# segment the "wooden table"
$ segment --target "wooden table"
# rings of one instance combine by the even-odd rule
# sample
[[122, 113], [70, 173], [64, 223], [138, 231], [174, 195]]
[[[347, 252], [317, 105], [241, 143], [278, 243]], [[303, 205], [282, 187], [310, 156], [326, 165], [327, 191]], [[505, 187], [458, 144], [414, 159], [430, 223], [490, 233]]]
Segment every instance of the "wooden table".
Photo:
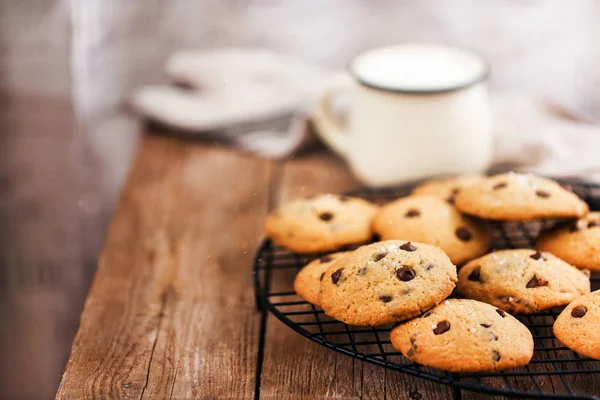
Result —
[[436, 399], [455, 398], [481, 398], [480, 394], [457, 390], [358, 361], [326, 349], [297, 334], [265, 311], [260, 312], [255, 309], [251, 269], [254, 252], [263, 237], [262, 224], [266, 213], [282, 201], [319, 192], [340, 192], [359, 186], [340, 160], [321, 150], [282, 161], [270, 161], [236, 151], [202, 143], [194, 143], [146, 134], [141, 142], [106, 237], [95, 278], [86, 302], [79, 329], [56, 398], [63, 399], [103, 398], [201, 398], [205, 399], [250, 398], [281, 399], [318, 398]]

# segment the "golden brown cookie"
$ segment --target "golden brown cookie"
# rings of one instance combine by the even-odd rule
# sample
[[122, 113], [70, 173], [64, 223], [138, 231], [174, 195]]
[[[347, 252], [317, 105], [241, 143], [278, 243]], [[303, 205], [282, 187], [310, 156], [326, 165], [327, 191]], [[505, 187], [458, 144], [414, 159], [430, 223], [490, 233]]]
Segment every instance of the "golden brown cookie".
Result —
[[404, 320], [416, 316], [434, 306], [450, 295], [455, 286], [456, 278], [456, 268], [442, 250], [437, 247], [421, 243], [400, 241], [385, 241], [363, 246], [347, 256], [335, 261], [326, 272], [321, 284], [320, 304], [326, 314], [347, 324], [369, 326], [381, 325]]
[[591, 212], [586, 216], [581, 218], [574, 222], [563, 224], [549, 231], [542, 234], [537, 241], [537, 247], [538, 249], [550, 252], [567, 262], [581, 268], [585, 268], [595, 271], [600, 271], [600, 212]]
[[557, 318], [553, 326], [553, 331], [557, 339], [566, 346], [580, 354], [595, 359], [600, 359], [600, 335], [598, 334], [600, 330], [600, 291], [594, 291], [594, 292], [578, 298], [568, 305]]
[[455, 205], [462, 212], [485, 219], [500, 220], [530, 220], [546, 218], [572, 218], [584, 216], [589, 210], [587, 204], [573, 193], [567, 190], [552, 180], [528, 174], [515, 173], [511, 172], [490, 177], [460, 191], [455, 198]]
[[319, 301], [320, 283], [324, 276], [327, 269], [332, 265], [334, 261], [350, 253], [351, 252], [339, 252], [325, 255], [314, 260], [301, 269], [296, 276], [293, 285], [296, 292], [303, 299], [315, 305], [320, 305]]
[[485, 253], [491, 244], [492, 236], [489, 227], [483, 222], [461, 214], [453, 205], [439, 198], [430, 196], [409, 196], [397, 200], [381, 208], [373, 222], [373, 228], [382, 240], [400, 239], [417, 241], [434, 245], [439, 247], [446, 252], [452, 262], [459, 265], [467, 261], [480, 256]]
[[283, 205], [268, 215], [265, 224], [265, 234], [276, 243], [298, 253], [312, 253], [332, 251], [347, 245], [368, 242], [372, 238], [371, 224], [378, 207], [362, 199], [340, 195], [325, 194], [306, 199], [299, 199]]
[[567, 304], [576, 298], [590, 291], [589, 271], [585, 270], [579, 270], [549, 253], [528, 249], [497, 251], [471, 261], [461, 268], [458, 277], [457, 291], [461, 296], [485, 302], [510, 312], [519, 313], [531, 313]]
[[532, 335], [524, 325], [512, 316], [490, 305], [473, 300], [457, 299], [449, 299], [437, 306], [422, 316], [401, 324], [393, 328], [390, 334], [392, 345], [409, 359], [420, 364], [453, 372], [469, 372], [494, 371], [526, 365], [532, 358], [534, 346]]
[[437, 197], [449, 202], [453, 203], [456, 195], [464, 188], [479, 182], [486, 177], [480, 174], [465, 174], [456, 176], [433, 179], [415, 187], [412, 192], [413, 195], [424, 195]]

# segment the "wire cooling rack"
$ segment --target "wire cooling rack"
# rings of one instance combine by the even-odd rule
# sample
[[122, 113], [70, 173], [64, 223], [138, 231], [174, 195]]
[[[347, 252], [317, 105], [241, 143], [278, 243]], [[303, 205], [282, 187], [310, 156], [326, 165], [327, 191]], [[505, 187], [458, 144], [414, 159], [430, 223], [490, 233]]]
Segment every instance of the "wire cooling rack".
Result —
[[[550, 398], [599, 399], [600, 362], [579, 355], [561, 344], [552, 334], [552, 326], [561, 308], [518, 317], [531, 331], [535, 342], [534, 356], [530, 364], [524, 367], [491, 373], [451, 373], [413, 363], [393, 348], [389, 339], [390, 326], [374, 327], [360, 327], [348, 325], [330, 318], [319, 308], [298, 297], [293, 289], [293, 279], [298, 270], [319, 255], [308, 256], [295, 254], [266, 240], [259, 249], [254, 262], [254, 274], [257, 306], [266, 308], [285, 324], [300, 334], [330, 349], [367, 362], [460, 389], [525, 398]], [[498, 249], [532, 247], [539, 232], [551, 226], [551, 221], [495, 223], [493, 248]], [[411, 186], [397, 188], [355, 191], [348, 194], [364, 198], [380, 205], [410, 193]], [[587, 201], [591, 209], [600, 211], [600, 186], [578, 182], [561, 182]], [[592, 290], [600, 289], [600, 275], [592, 274]]]

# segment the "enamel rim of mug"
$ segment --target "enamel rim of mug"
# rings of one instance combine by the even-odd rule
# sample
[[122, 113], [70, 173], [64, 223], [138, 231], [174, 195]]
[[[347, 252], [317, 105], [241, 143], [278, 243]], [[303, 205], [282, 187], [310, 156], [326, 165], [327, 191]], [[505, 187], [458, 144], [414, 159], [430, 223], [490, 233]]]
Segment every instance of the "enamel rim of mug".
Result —
[[[470, 50], [458, 47], [443, 45], [424, 43], [408, 43], [399, 45], [385, 46], [371, 49], [356, 55], [347, 63], [347, 69], [352, 77], [361, 85], [375, 90], [394, 93], [417, 94], [439, 94], [462, 90], [480, 83], [487, 80], [491, 74], [491, 70], [489, 62], [479, 54]], [[459, 84], [438, 88], [412, 89], [386, 86], [374, 83], [364, 79], [353, 67], [357, 59], [373, 51], [396, 48], [407, 46], [414, 46], [417, 45], [443, 47], [462, 52], [476, 58], [482, 67], [481, 73], [471, 79]]]

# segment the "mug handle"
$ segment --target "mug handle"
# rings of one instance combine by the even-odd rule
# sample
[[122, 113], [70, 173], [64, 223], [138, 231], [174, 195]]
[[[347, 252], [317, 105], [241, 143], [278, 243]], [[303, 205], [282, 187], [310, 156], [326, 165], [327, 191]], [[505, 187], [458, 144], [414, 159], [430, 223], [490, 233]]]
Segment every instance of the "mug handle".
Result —
[[340, 73], [336, 75], [327, 83], [320, 96], [313, 120], [317, 134], [337, 153], [343, 156], [348, 152], [348, 137], [345, 133], [345, 124], [333, 110], [331, 105], [334, 97], [343, 91], [347, 91], [354, 86], [354, 82], [350, 76], [346, 73]]

